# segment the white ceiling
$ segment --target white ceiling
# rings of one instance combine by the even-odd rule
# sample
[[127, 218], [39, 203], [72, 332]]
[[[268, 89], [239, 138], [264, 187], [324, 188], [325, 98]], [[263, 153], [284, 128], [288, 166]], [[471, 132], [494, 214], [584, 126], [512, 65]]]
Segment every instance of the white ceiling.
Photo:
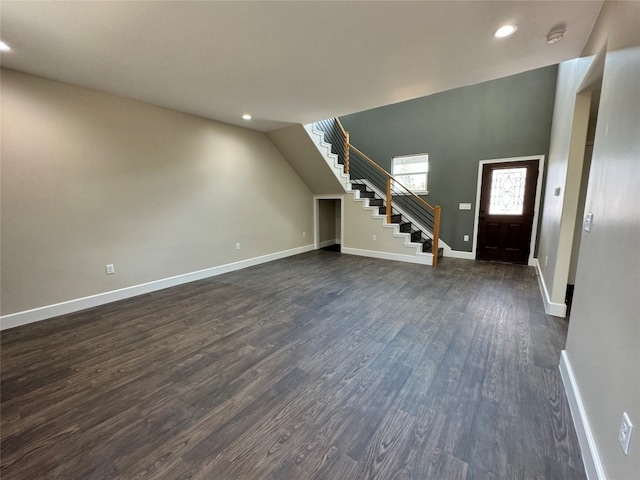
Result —
[[[0, 36], [13, 50], [1, 56], [3, 66], [266, 132], [291, 123], [305, 123], [337, 115], [343, 115], [546, 66], [579, 56], [601, 7], [603, 1], [377, 1], [332, 2], [326, 1], [133, 2], [115, 1], [69, 2], [1, 1]], [[548, 46], [544, 36], [557, 23], [567, 24], [565, 40]], [[516, 22], [520, 29], [508, 39], [493, 39], [492, 34], [502, 23]], [[250, 123], [240, 118], [246, 111], [255, 117]]]

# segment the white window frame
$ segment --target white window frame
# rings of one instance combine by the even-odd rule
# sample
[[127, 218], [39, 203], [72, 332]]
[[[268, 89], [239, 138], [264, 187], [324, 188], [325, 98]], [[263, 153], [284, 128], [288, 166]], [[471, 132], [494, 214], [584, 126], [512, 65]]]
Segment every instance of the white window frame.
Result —
[[[391, 173], [400, 183], [405, 184], [401, 181], [401, 177], [417, 175], [425, 175], [425, 185], [427, 188], [424, 190], [413, 190], [413, 193], [420, 195], [428, 195], [428, 182], [429, 159], [429, 155], [426, 153], [419, 153], [421, 154], [401, 155], [392, 157], [391, 164]], [[399, 160], [413, 157], [425, 157], [426, 161], [426, 170], [423, 172], [415, 172], [404, 174], [400, 173], [396, 173], [396, 160]], [[406, 195], [409, 193], [403, 192], [395, 192], [394, 195]]]

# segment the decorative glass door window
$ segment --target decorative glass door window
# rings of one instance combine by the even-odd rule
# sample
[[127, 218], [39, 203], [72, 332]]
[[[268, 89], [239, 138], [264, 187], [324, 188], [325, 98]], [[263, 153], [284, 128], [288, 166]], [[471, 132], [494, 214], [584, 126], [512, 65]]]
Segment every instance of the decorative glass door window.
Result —
[[[407, 188], [415, 193], [422, 194], [427, 194], [428, 166], [428, 154], [413, 155], [392, 157], [392, 175]], [[402, 188], [396, 193], [403, 194]]]
[[492, 172], [491, 192], [489, 210], [489, 215], [522, 215], [525, 190], [525, 185], [527, 168], [510, 168], [508, 169], [499, 169]]

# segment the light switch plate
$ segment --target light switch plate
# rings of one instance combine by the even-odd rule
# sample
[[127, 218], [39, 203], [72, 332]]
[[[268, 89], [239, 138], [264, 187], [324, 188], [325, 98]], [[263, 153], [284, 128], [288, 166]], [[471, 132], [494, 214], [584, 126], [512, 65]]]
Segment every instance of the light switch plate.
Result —
[[593, 219], [593, 213], [587, 213], [584, 220], [584, 230], [587, 232], [591, 232], [591, 230]]
[[459, 203], [459, 210], [471, 210], [471, 203]]
[[618, 438], [625, 455], [628, 455], [629, 445], [633, 426], [627, 413], [624, 411], [622, 418]]

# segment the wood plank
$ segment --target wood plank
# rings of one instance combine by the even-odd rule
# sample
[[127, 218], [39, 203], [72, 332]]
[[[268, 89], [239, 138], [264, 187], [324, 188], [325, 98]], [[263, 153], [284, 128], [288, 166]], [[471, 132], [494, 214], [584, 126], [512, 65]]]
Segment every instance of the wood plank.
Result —
[[0, 476], [5, 480], [30, 480], [35, 478], [130, 479], [373, 479], [449, 478], [454, 479], [537, 478], [585, 479], [580, 453], [556, 366], [566, 337], [566, 321], [545, 316], [536, 280], [530, 267], [443, 258], [437, 268], [316, 251], [2, 332], [0, 402]]

